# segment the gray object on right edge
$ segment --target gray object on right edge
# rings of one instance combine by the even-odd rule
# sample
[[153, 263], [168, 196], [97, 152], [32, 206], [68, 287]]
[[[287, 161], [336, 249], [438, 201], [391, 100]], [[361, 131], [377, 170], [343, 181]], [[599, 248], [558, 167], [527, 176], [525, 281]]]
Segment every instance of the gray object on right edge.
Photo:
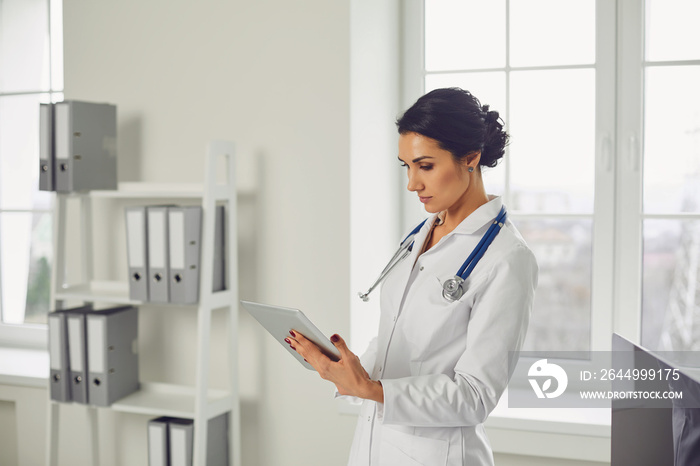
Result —
[[121, 306], [93, 312], [86, 316], [89, 371], [88, 398], [91, 405], [101, 406], [105, 407], [139, 389], [137, 342], [138, 344], [138, 315], [137, 308], [133, 306]]
[[116, 105], [76, 101], [69, 101], [54, 103], [53, 108], [55, 164], [54, 168], [55, 178], [55, 191], [62, 192], [84, 191], [95, 189], [112, 190], [117, 188], [117, 138]]

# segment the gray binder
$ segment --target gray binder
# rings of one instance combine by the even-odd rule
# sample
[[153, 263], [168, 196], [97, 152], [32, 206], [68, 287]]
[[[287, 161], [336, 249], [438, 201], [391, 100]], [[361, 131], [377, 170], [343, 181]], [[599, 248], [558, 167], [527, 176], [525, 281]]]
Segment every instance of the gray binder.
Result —
[[214, 258], [213, 287], [212, 291], [218, 291], [226, 289], [226, 283], [225, 268], [226, 264], [224, 259], [226, 255], [225, 246], [226, 229], [225, 216], [225, 209], [223, 205], [216, 206], [216, 210], [214, 246]]
[[72, 401], [71, 389], [73, 384], [70, 363], [70, 356], [69, 337], [67, 319], [69, 314], [78, 315], [82, 315], [92, 309], [92, 305], [85, 305], [83, 306], [50, 312], [48, 316], [49, 338], [50, 376], [50, 398], [55, 401], [68, 402]]
[[169, 421], [170, 464], [172, 466], [192, 466], [193, 462], [193, 431], [194, 427], [193, 420], [189, 419], [184, 419], [174, 418]]
[[138, 332], [138, 317], [137, 308], [133, 306], [122, 306], [103, 310], [95, 311], [87, 315], [87, 343], [89, 367], [89, 388], [88, 398], [91, 405], [102, 406], [109, 406], [114, 402], [139, 389], [137, 344]]
[[147, 211], [148, 249], [148, 274], [149, 282], [148, 287], [149, 301], [165, 303], [169, 302], [169, 284], [168, 275], [169, 263], [168, 228], [167, 215], [168, 207], [164, 206], [148, 206]]
[[[159, 417], [148, 422], [148, 434], [149, 466], [160, 466], [164, 465], [177, 466], [189, 466], [193, 464], [193, 443], [194, 425], [193, 420], [168, 417]], [[206, 466], [229, 466], [229, 412], [208, 420], [206, 452]]]
[[65, 101], [54, 104], [55, 176], [55, 189], [59, 192], [81, 191], [95, 189], [117, 189], [117, 160], [116, 105], [75, 101]]
[[54, 140], [54, 108], [53, 104], [40, 104], [40, 162], [39, 189], [43, 191], [55, 191], [55, 173], [54, 169], [55, 163]]
[[169, 455], [170, 451], [168, 422], [174, 418], [166, 417], [160, 417], [148, 421], [148, 466], [171, 466]]
[[86, 314], [92, 311], [85, 308], [77, 308], [61, 311], [66, 313], [69, 356], [71, 395], [72, 401], [79, 403], [88, 404], [88, 396], [87, 381], [88, 375], [87, 369], [89, 364], [86, 343]]
[[70, 369], [69, 364], [66, 314], [62, 312], [51, 312], [48, 316], [49, 340], [50, 374], [50, 398], [55, 401], [66, 402], [71, 401]]
[[148, 301], [149, 297], [148, 292], [149, 279], [148, 278], [148, 236], [146, 207], [142, 206], [128, 207], [125, 210], [125, 221], [127, 232], [127, 243], [129, 278], [129, 296], [131, 300], [144, 301]]
[[208, 421], [207, 440], [207, 449], [206, 464], [209, 466], [229, 466], [229, 450], [228, 446], [229, 434], [229, 413], [225, 413]]
[[188, 207], [169, 207], [168, 212], [169, 254], [170, 265], [169, 270], [170, 302], [184, 304], [198, 303], [201, 240], [201, 228], [202, 208], [198, 206]]

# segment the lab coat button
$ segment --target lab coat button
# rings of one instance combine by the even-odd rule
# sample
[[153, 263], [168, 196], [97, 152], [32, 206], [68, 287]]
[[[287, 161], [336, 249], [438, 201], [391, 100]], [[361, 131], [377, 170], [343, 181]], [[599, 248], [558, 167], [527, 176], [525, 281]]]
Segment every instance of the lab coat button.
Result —
[[421, 266], [419, 270], [419, 271], [423, 271], [424, 270], [424, 266]]

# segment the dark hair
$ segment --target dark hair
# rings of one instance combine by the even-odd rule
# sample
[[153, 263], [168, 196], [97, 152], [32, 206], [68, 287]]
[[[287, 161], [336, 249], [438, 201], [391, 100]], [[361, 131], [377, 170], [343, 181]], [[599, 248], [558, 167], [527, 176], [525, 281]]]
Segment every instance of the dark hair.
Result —
[[508, 142], [509, 136], [503, 129], [503, 122], [497, 111], [489, 110], [489, 105], [482, 105], [477, 98], [467, 91], [459, 88], [445, 88], [434, 90], [420, 97], [396, 122], [400, 134], [414, 132], [436, 140], [441, 148], [450, 152], [457, 162], [461, 162], [470, 154], [481, 150], [480, 166], [495, 167], [498, 161], [504, 154], [505, 146]]

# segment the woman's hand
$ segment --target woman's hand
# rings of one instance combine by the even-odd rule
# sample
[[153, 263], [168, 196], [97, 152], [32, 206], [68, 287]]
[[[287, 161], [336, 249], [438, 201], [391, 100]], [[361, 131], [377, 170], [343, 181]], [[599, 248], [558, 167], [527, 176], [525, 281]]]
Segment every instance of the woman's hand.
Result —
[[322, 378], [335, 384], [340, 394], [354, 396], [379, 402], [383, 402], [383, 389], [380, 382], [371, 380], [368, 374], [362, 366], [358, 357], [350, 351], [342, 338], [336, 334], [331, 337], [331, 341], [340, 353], [341, 359], [335, 363], [329, 358], [312, 342], [293, 329], [290, 333], [291, 337], [284, 340], [309, 363], [313, 366]]

